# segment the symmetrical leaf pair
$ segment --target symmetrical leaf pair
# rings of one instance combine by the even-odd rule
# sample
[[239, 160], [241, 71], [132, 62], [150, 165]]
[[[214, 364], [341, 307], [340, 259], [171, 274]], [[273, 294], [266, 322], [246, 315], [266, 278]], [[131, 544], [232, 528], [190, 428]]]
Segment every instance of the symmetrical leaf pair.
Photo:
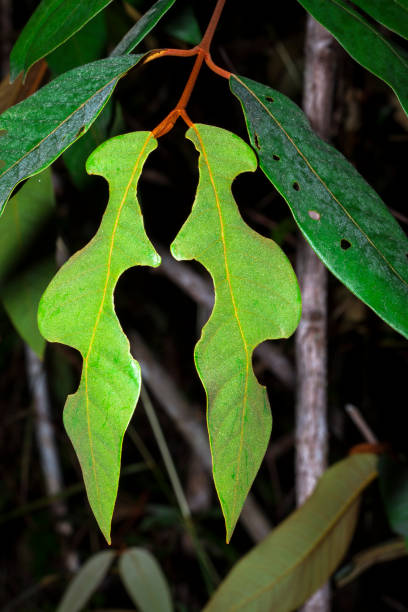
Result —
[[[249, 146], [233, 134], [212, 126], [194, 125], [187, 134], [200, 153], [200, 179], [193, 211], [173, 243], [172, 251], [177, 259], [197, 259], [208, 269], [214, 280], [216, 299], [213, 313], [196, 348], [196, 365], [208, 395], [208, 426], [213, 457], [214, 477], [226, 521], [228, 540], [232, 533], [244, 502], [266, 449], [271, 429], [271, 416], [265, 389], [259, 385], [252, 370], [252, 352], [256, 345], [268, 338], [287, 337], [295, 330], [300, 314], [300, 299], [298, 285], [290, 263], [277, 245], [255, 233], [242, 221], [231, 193], [231, 184], [239, 173], [256, 170], [256, 158]], [[151, 132], [139, 132], [117, 137], [104, 143], [92, 154], [87, 163], [87, 172], [104, 176], [111, 186], [109, 204], [97, 234], [89, 244], [66, 263], [51, 283], [41, 301], [39, 311], [40, 330], [48, 340], [62, 342], [78, 349], [84, 358], [80, 385], [76, 393], [68, 398], [64, 413], [64, 422], [80, 461], [91, 506], [105, 537], [110, 540], [110, 524], [117, 491], [123, 435], [133, 413], [140, 392], [140, 368], [130, 355], [128, 342], [114, 313], [113, 292], [119, 276], [128, 268], [135, 265], [159, 266], [160, 259], [145, 234], [140, 208], [136, 200], [137, 182], [147, 156], [157, 145]]]

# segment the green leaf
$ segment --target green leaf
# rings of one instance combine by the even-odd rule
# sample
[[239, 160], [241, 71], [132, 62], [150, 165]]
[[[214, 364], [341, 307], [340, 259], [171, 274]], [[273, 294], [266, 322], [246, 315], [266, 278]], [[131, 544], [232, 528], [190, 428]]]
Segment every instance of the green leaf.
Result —
[[19, 182], [49, 166], [56, 158], [83, 134], [87, 131], [112, 94], [118, 80], [140, 61], [143, 55], [129, 57], [107, 58], [72, 70], [60, 76], [28, 98], [4, 112], [0, 117], [0, 214], [12, 190]]
[[352, 0], [354, 4], [358, 6], [377, 21], [395, 32], [408, 39], [408, 0]]
[[299, 607], [328, 579], [346, 552], [354, 532], [358, 515], [359, 504], [362, 492], [376, 476], [377, 457], [370, 454], [356, 454], [336, 464], [325, 472], [315, 490], [302, 507], [289, 516], [258, 545], [237, 563], [205, 608], [205, 612], [230, 612], [235, 611], [255, 612], [266, 610], [277, 612], [289, 612]]
[[10, 77], [12, 81], [16, 78], [21, 71], [25, 72], [37, 61], [46, 56], [67, 40], [113, 0], [71, 0], [67, 2], [63, 0], [42, 0], [23, 30], [12, 50], [10, 57]]
[[90, 504], [105, 538], [110, 542], [110, 526], [118, 485], [122, 442], [125, 431], [134, 411], [140, 390], [140, 367], [130, 354], [128, 341], [121, 328], [114, 311], [113, 292], [119, 277], [129, 267], [137, 265], [158, 266], [160, 258], [145, 234], [141, 212], [136, 199], [136, 186], [145, 160], [157, 143], [150, 132], [136, 132], [114, 138], [102, 144], [89, 158], [87, 164], [87, 172], [106, 177], [110, 190], [109, 203], [98, 232], [88, 245], [69, 259], [57, 274], [45, 292], [39, 306], [39, 326], [41, 332], [48, 341], [64, 343], [77, 349], [84, 358], [80, 384], [76, 393], [68, 397], [64, 411], [64, 424], [79, 458]]
[[21, 272], [11, 281], [4, 286], [1, 291], [1, 297], [6, 311], [14, 326], [21, 337], [42, 360], [46, 344], [44, 339], [39, 332], [37, 320], [37, 312], [40, 298], [56, 271], [56, 266], [54, 257], [50, 257]]
[[100, 59], [104, 53], [107, 41], [107, 30], [105, 13], [101, 12], [73, 36], [65, 43], [48, 56], [47, 62], [54, 76], [62, 74], [74, 68], [91, 62]]
[[155, 3], [139, 20], [126, 34], [110, 54], [112, 56], [117, 56], [129, 54], [149, 33], [155, 26], [158, 22], [172, 6], [176, 0], [157, 0]]
[[169, 588], [165, 577], [159, 565], [156, 560], [150, 552], [144, 549], [135, 547], [129, 549], [122, 554], [119, 560], [119, 574], [131, 600], [141, 612], [172, 612], [173, 608]]
[[198, 45], [201, 40], [202, 36], [199, 24], [195, 15], [194, 8], [190, 5], [184, 6], [179, 14], [168, 22], [164, 29], [166, 33], [186, 43], [194, 45]]
[[27, 181], [14, 197], [10, 201], [6, 210], [0, 219], [0, 286], [4, 284], [17, 264], [29, 250], [35, 238], [54, 212], [54, 194], [51, 179], [51, 171], [47, 170]]
[[57, 612], [80, 612], [105, 577], [116, 555], [115, 551], [102, 551], [92, 556], [80, 569], [71, 582], [62, 599], [57, 609]]
[[[354, 59], [371, 72], [384, 81], [394, 90], [404, 110], [408, 115], [408, 55], [387, 39], [359, 13], [343, 0], [298, 0], [303, 7], [318, 21], [331, 32], [338, 41]], [[391, 0], [385, 0], [385, 2], [391, 3]]]
[[408, 538], [408, 466], [405, 464], [401, 464], [388, 457], [385, 456], [380, 459], [380, 488], [390, 526], [394, 532]]
[[271, 415], [265, 387], [259, 385], [252, 369], [252, 351], [263, 340], [287, 337], [295, 331], [300, 315], [300, 297], [298, 285], [292, 267], [282, 251], [274, 242], [259, 235], [243, 222], [231, 193], [231, 184], [238, 174], [256, 169], [256, 159], [250, 148], [237, 136], [219, 128], [198, 124], [188, 130], [187, 135], [200, 153], [199, 167], [200, 177], [196, 199], [191, 214], [171, 246], [171, 251], [176, 259], [196, 259], [211, 273], [215, 287], [215, 306], [195, 350], [196, 367], [207, 393], [208, 411], [207, 418], [212, 456], [214, 479], [226, 523], [227, 541], [230, 539], [244, 502], [265, 453], [271, 430]]
[[251, 141], [258, 154], [262, 170], [288, 203], [298, 226], [314, 250], [330, 270], [354, 293], [374, 310], [383, 320], [408, 338], [408, 239], [376, 193], [341, 154], [314, 134], [305, 116], [296, 105], [279, 92], [243, 77], [231, 76], [230, 87], [242, 104]]

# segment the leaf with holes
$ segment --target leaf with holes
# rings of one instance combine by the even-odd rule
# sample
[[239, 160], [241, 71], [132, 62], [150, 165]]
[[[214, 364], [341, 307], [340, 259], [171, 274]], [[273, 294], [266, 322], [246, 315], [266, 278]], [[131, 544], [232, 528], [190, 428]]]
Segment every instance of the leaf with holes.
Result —
[[408, 39], [408, 0], [352, 0], [354, 4], [361, 8], [369, 15], [388, 28]]
[[39, 172], [47, 167], [74, 142], [88, 130], [109, 99], [119, 79], [138, 63], [143, 55], [103, 59], [74, 69], [60, 76], [25, 100], [7, 110], [0, 117], [0, 214], [12, 190], [22, 180]]
[[109, 4], [113, 0], [88, 0], [84, 2], [80, 0], [71, 0], [67, 2], [60, 0], [42, 0], [23, 30], [12, 50], [10, 57], [10, 76], [13, 81], [21, 71], [25, 72], [37, 61], [46, 56], [66, 41]]
[[341, 154], [314, 134], [303, 112], [284, 95], [252, 80], [234, 75], [230, 80], [231, 89], [242, 104], [251, 141], [258, 154], [262, 170], [286, 200], [300, 229], [315, 251], [330, 270], [354, 293], [374, 310], [383, 320], [408, 338], [408, 239], [376, 193]]
[[276, 612], [289, 612], [298, 608], [328, 579], [345, 554], [355, 529], [362, 492], [377, 476], [377, 456], [370, 454], [358, 454], [337, 463], [325, 472], [313, 493], [302, 506], [279, 525], [258, 545], [237, 563], [205, 608], [203, 612], [255, 612], [269, 610]]
[[110, 188], [109, 203], [98, 232], [88, 245], [72, 257], [59, 271], [45, 292], [39, 306], [39, 326], [41, 332], [48, 341], [64, 343], [76, 348], [83, 355], [83, 368], [79, 388], [74, 395], [69, 396], [64, 411], [64, 423], [80, 462], [90, 504], [101, 529], [109, 543], [112, 514], [117, 492], [123, 436], [135, 408], [140, 389], [140, 367], [130, 354], [128, 341], [121, 328], [114, 311], [113, 294], [119, 276], [128, 268], [137, 265], [158, 266], [160, 258], [145, 234], [141, 212], [136, 199], [136, 185], [147, 155], [157, 146], [151, 132], [135, 132], [105, 141], [88, 159], [87, 172], [106, 177]]
[[197, 124], [188, 130], [187, 135], [200, 153], [199, 168], [200, 176], [196, 199], [191, 214], [171, 246], [171, 252], [177, 260], [196, 259], [209, 271], [213, 278], [215, 289], [215, 307], [194, 352], [197, 369], [206, 391], [208, 404], [207, 420], [213, 463], [214, 480], [226, 522], [227, 542], [230, 539], [244, 502], [264, 455], [271, 431], [271, 417], [266, 389], [259, 385], [252, 369], [252, 352], [257, 345], [265, 340], [291, 336], [296, 327], [300, 316], [300, 298], [298, 285], [292, 267], [283, 252], [274, 242], [259, 235], [243, 222], [231, 193], [231, 184], [238, 174], [256, 169], [256, 159], [250, 148], [237, 136], [219, 128]]
[[126, 34], [111, 53], [111, 56], [117, 56], [131, 53], [135, 48], [149, 33], [172, 6], [176, 0], [158, 0], [138, 21]]
[[[298, 0], [301, 5], [318, 21], [331, 32], [338, 41], [354, 59], [371, 72], [388, 84], [395, 92], [404, 110], [408, 115], [408, 56], [406, 52], [390, 41], [382, 34], [366, 19], [350, 5], [343, 0]], [[388, 5], [392, 0], [384, 0]]]

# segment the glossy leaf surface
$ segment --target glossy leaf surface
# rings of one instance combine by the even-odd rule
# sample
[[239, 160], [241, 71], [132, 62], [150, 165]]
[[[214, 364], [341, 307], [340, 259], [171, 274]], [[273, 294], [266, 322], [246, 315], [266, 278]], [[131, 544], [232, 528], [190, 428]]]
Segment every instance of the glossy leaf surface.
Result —
[[165, 577], [157, 561], [149, 551], [144, 549], [135, 547], [127, 550], [120, 556], [119, 563], [119, 573], [130, 598], [140, 612], [172, 612], [173, 608], [170, 595], [169, 587]]
[[263, 458], [271, 431], [271, 416], [266, 391], [258, 382], [252, 370], [252, 352], [257, 345], [266, 339], [288, 337], [296, 328], [300, 315], [300, 298], [298, 285], [292, 268], [284, 253], [274, 242], [259, 235], [243, 222], [231, 192], [232, 181], [241, 173], [255, 170], [257, 165], [253, 152], [239, 137], [219, 128], [199, 124], [188, 130], [187, 135], [200, 153], [199, 166], [200, 176], [196, 199], [191, 213], [172, 245], [171, 252], [176, 259], [196, 259], [211, 273], [215, 288], [215, 306], [195, 350], [195, 360], [197, 369], [206, 391], [208, 404], [207, 419], [213, 463], [214, 479], [225, 519], [228, 541], [231, 536], [245, 500]]
[[252, 145], [258, 154], [262, 170], [288, 203], [295, 219], [304, 235], [324, 263], [345, 285], [397, 331], [408, 337], [408, 239], [376, 193], [340, 153], [315, 135], [302, 111], [284, 95], [266, 86], [242, 77], [231, 76], [230, 87], [242, 104]]
[[376, 476], [377, 457], [370, 454], [352, 455], [328, 469], [320, 480], [314, 492], [304, 505], [287, 518], [258, 545], [237, 563], [205, 608], [205, 612], [230, 612], [234, 611], [257, 612], [267, 610], [275, 612], [289, 612], [299, 607], [328, 579], [346, 552], [356, 526], [361, 493]]
[[82, 566], [69, 585], [57, 609], [57, 612], [80, 612], [105, 577], [117, 553], [108, 550], [96, 553]]
[[[358, 12], [343, 0], [298, 0], [303, 7], [318, 21], [327, 28], [352, 57], [364, 67], [388, 84], [395, 92], [404, 110], [408, 115], [408, 55], [385, 37]], [[391, 4], [391, 0], [384, 0], [384, 2]]]
[[408, 0], [352, 0], [354, 4], [362, 9], [377, 21], [395, 32], [408, 39]]
[[68, 0], [42, 0], [26, 25], [13, 48], [10, 57], [10, 76], [13, 81], [21, 71], [25, 72], [38, 60], [44, 57], [66, 41], [113, 0]]
[[153, 5], [126, 34], [114, 49], [111, 54], [111, 56], [118, 56], [131, 53], [135, 48], [149, 33], [172, 6], [176, 0], [157, 0]]
[[140, 367], [129, 353], [129, 343], [120, 326], [114, 310], [113, 294], [119, 276], [128, 268], [137, 265], [157, 266], [161, 260], [145, 234], [140, 208], [136, 199], [136, 186], [145, 160], [157, 143], [150, 132], [136, 132], [114, 138], [102, 144], [88, 159], [87, 172], [106, 177], [110, 188], [110, 199], [99, 230], [88, 245], [69, 259], [57, 274], [47, 289], [40, 303], [39, 312], [40, 331], [49, 341], [67, 344], [77, 349], [83, 357], [83, 369], [79, 387], [75, 394], [68, 397], [64, 411], [64, 423], [80, 462], [90, 504], [100, 527], [108, 542], [110, 541], [110, 525], [117, 492], [123, 436], [135, 408], [140, 390]]
[[60, 76], [25, 100], [9, 109], [0, 116], [0, 212], [14, 187], [22, 180], [37, 173], [48, 166], [66, 149], [83, 134], [87, 131], [108, 100], [119, 78], [139, 62], [142, 56], [136, 56], [104, 59], [72, 70]]

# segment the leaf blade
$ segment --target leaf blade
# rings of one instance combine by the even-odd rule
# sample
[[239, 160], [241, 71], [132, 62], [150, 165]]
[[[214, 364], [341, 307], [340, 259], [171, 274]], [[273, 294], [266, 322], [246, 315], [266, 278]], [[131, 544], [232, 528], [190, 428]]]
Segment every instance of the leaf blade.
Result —
[[408, 338], [408, 322], [406, 314], [408, 291], [408, 239], [376, 193], [338, 151], [317, 137], [300, 109], [283, 94], [249, 79], [234, 75], [230, 80], [231, 90], [241, 102], [251, 142], [258, 154], [262, 170], [288, 203], [297, 224], [312, 247], [332, 273], [391, 326]]
[[12, 50], [10, 57], [10, 76], [13, 81], [21, 71], [25, 72], [37, 61], [46, 56], [66, 41], [108, 5], [113, 0], [92, 0], [85, 2], [78, 0], [72, 0], [68, 3], [60, 0], [43, 0], [39, 5], [24, 28]]
[[353, 3], [358, 6], [377, 21], [383, 25], [397, 33], [408, 40], [408, 0], [353, 0]]
[[109, 544], [111, 521], [118, 485], [123, 436], [134, 410], [140, 391], [140, 367], [130, 354], [129, 343], [114, 312], [113, 293], [119, 276], [127, 269], [135, 265], [157, 266], [161, 260], [145, 234], [141, 212], [136, 197], [136, 187], [144, 162], [157, 143], [150, 132], [136, 132], [114, 138], [100, 145], [87, 161], [87, 172], [103, 176], [109, 181], [110, 195], [108, 206], [97, 233], [87, 246], [73, 256], [59, 271], [45, 292], [39, 306], [39, 328], [44, 337], [50, 341], [67, 344], [77, 349], [83, 357], [83, 367], [80, 384], [75, 394], [69, 396], [64, 409], [64, 425], [75, 449], [81, 465], [89, 501], [100, 528]]
[[[196, 367], [207, 394], [207, 419], [213, 463], [214, 480], [226, 523], [228, 541], [231, 536], [248, 492], [257, 472], [269, 439], [271, 427], [271, 416], [265, 388], [259, 385], [252, 369], [251, 355], [256, 345], [268, 338], [288, 337], [296, 328], [300, 315], [300, 301], [298, 285], [290, 264], [278, 246], [250, 229], [241, 218], [230, 190], [233, 179], [242, 172], [256, 170], [256, 160], [248, 146], [236, 136], [219, 128], [197, 124], [188, 130], [187, 135], [200, 153], [200, 178], [195, 202], [191, 213], [171, 246], [171, 252], [176, 259], [197, 259], [213, 276], [216, 298], [213, 312], [203, 331], [195, 350]], [[247, 264], [251, 255], [255, 261], [254, 265]], [[252, 291], [247, 291], [249, 283]]]
[[149, 33], [172, 6], [176, 0], [157, 0], [155, 3], [138, 21], [126, 34], [113, 50], [110, 55], [113, 57], [131, 53], [135, 48]]
[[4, 112], [0, 117], [0, 213], [14, 187], [24, 179], [37, 173], [49, 166], [59, 155], [88, 130], [109, 99], [118, 80], [140, 61], [142, 55], [129, 57], [111, 58], [100, 60], [65, 73], [22, 102]]
[[408, 114], [408, 58], [405, 53], [390, 42], [356, 11], [342, 0], [298, 0], [301, 5], [318, 21], [331, 32], [338, 41], [354, 59], [364, 67], [388, 84], [392, 88], [400, 102], [406, 114]]
[[342, 558], [353, 534], [357, 518], [359, 501], [362, 492], [377, 475], [376, 464], [378, 459], [373, 455], [352, 455], [328, 469], [320, 480], [315, 490], [305, 504], [291, 515], [234, 567], [205, 608], [204, 612], [220, 612], [270, 610], [277, 612], [289, 612], [299, 606], [325, 582]]
[[79, 612], [87, 602], [95, 591], [106, 575], [116, 555], [115, 551], [100, 551], [94, 555], [82, 566], [69, 585], [57, 609], [57, 612]]
[[171, 600], [169, 587], [165, 577], [158, 563], [151, 553], [147, 550], [140, 548], [133, 547], [124, 552], [119, 559], [119, 574], [131, 600], [138, 608], [142, 612], [172, 612], [173, 608]]

